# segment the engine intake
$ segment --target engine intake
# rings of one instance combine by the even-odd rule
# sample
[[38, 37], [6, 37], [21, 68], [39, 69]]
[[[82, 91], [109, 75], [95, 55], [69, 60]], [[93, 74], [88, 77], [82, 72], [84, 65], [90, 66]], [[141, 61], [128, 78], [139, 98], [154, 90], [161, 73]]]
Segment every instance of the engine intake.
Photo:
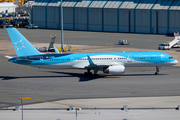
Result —
[[103, 71], [104, 73], [113, 74], [123, 74], [125, 71], [125, 67], [122, 65], [118, 65], [116, 66], [109, 66], [108, 68], [104, 68]]

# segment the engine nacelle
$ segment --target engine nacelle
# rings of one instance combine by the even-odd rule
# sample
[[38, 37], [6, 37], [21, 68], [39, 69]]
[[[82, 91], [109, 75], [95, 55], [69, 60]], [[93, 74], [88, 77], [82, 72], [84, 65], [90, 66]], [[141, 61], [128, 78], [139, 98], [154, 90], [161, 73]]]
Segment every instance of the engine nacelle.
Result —
[[104, 68], [103, 71], [104, 73], [113, 74], [123, 74], [125, 71], [125, 67], [122, 65], [118, 65], [116, 66], [109, 66], [108, 68]]

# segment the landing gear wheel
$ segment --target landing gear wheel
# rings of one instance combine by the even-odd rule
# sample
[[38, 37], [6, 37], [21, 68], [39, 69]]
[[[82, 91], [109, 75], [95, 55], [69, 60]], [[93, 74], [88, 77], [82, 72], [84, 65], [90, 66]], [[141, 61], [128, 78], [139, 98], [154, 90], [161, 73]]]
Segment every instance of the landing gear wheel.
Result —
[[155, 75], [159, 75], [159, 68], [161, 67], [157, 66], [156, 65], [156, 70]]
[[91, 76], [93, 75], [92, 72], [89, 72], [88, 75]]
[[159, 73], [157, 72], [155, 72], [155, 75], [159, 75]]
[[84, 72], [84, 75], [87, 76], [89, 74], [86, 72]]

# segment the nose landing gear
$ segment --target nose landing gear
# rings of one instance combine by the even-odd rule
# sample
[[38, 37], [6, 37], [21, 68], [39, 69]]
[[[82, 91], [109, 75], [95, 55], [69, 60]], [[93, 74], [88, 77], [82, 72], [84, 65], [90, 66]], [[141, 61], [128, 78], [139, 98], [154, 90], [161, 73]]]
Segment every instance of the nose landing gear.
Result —
[[155, 75], [159, 75], [159, 68], [162, 68], [160, 66], [156, 66], [156, 70]]

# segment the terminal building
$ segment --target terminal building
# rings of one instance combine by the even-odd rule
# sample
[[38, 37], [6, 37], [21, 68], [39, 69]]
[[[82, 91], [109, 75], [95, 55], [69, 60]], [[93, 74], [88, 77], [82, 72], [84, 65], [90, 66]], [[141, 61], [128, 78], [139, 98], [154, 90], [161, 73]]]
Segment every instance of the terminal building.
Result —
[[[63, 0], [62, 4], [63, 8], [63, 20], [64, 24], [63, 25], [64, 29], [69, 30], [74, 30], [95, 31], [116, 32], [139, 33], [161, 34], [165, 34], [169, 31], [175, 32], [180, 30], [180, 0]], [[39, 26], [39, 28], [56, 29], [61, 29], [61, 0], [36, 0], [32, 7], [31, 15], [31, 19], [32, 23]]]

